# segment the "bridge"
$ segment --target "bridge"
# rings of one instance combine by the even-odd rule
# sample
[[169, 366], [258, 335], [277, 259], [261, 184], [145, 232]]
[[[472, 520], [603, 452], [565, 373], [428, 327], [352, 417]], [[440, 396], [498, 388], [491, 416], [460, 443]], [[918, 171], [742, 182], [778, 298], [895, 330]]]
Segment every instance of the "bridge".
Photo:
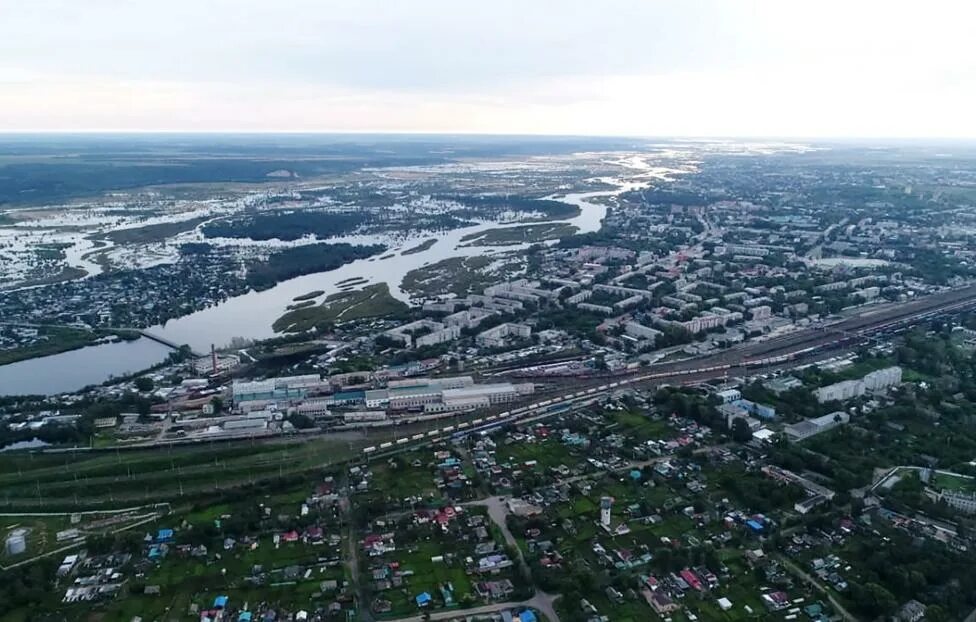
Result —
[[[142, 329], [126, 329], [129, 330], [134, 330], [139, 333], [142, 337], [146, 338], [176, 350], [183, 348], [185, 344], [178, 344], [165, 338]], [[196, 358], [207, 356], [207, 354], [196, 352], [197, 351], [190, 350], [191, 355]]]
[[[145, 329], [126, 327], [98, 326], [96, 330], [114, 331], [136, 333], [143, 337], [161, 344], [175, 350], [179, 350], [187, 344], [179, 344], [173, 341], [152, 333]], [[48, 323], [20, 322], [15, 321], [0, 321], [0, 326], [16, 326], [28, 328], [68, 328], [77, 329], [80, 327], [71, 325]], [[190, 350], [191, 355], [197, 358], [207, 356], [207, 353], [201, 353]]]

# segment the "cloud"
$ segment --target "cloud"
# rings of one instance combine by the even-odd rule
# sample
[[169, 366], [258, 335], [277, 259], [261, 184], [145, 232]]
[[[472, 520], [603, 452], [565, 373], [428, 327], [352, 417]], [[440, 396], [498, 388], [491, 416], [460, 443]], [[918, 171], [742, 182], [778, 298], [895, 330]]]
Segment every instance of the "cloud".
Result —
[[0, 26], [0, 130], [67, 129], [236, 131], [412, 131], [661, 135], [922, 136], [976, 137], [976, 123], [968, 111], [976, 107], [976, 43], [967, 31], [976, 9], [965, 3], [715, 1], [695, 0], [680, 3], [614, 0], [599, 3], [568, 0], [546, 2], [414, 0], [409, 2], [285, 0], [273, 3], [223, 0], [140, 2], [34, 0], [11, 7]]

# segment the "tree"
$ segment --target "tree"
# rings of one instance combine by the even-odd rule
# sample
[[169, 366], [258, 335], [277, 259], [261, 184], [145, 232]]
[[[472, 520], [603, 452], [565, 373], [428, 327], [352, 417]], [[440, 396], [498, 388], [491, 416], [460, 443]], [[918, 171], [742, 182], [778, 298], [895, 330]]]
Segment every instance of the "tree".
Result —
[[301, 413], [294, 413], [289, 415], [287, 419], [296, 429], [307, 429], [315, 427], [315, 423], [313, 419]]
[[736, 417], [732, 423], [731, 432], [733, 440], [739, 443], [747, 443], [752, 439], [753, 435], [746, 419], [742, 417]]
[[141, 376], [136, 378], [134, 382], [135, 388], [141, 392], [147, 392], [152, 391], [154, 387], [154, 383], [151, 377], [145, 376]]

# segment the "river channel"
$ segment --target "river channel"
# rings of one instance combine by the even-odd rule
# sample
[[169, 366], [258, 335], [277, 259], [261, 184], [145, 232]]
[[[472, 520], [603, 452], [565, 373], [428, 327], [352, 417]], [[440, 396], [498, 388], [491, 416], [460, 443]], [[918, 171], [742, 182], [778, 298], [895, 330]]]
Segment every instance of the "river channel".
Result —
[[[150, 332], [175, 343], [188, 344], [194, 351], [207, 352], [212, 343], [219, 348], [230, 344], [233, 338], [262, 339], [275, 336], [271, 326], [286, 310], [295, 297], [319, 290], [325, 292], [317, 301], [339, 290], [338, 283], [351, 279], [361, 279], [369, 283], [387, 282], [392, 295], [409, 303], [409, 295], [400, 288], [403, 278], [412, 270], [453, 257], [490, 255], [525, 248], [526, 244], [503, 246], [464, 246], [461, 240], [466, 236], [491, 229], [519, 226], [524, 223], [502, 224], [487, 222], [437, 235], [435, 243], [425, 250], [411, 254], [402, 253], [430, 237], [419, 237], [393, 253], [353, 262], [331, 271], [307, 275], [282, 282], [268, 290], [250, 293], [230, 299], [213, 307], [149, 328]], [[0, 395], [33, 394], [54, 394], [73, 391], [149, 367], [162, 361], [169, 351], [165, 346], [143, 338], [133, 342], [95, 346], [7, 365], [0, 366]], [[577, 227], [580, 234], [599, 230], [608, 206], [594, 199], [612, 196], [648, 185], [645, 180], [605, 178], [600, 180], [617, 187], [612, 189], [570, 194], [554, 198], [579, 207], [580, 215], [565, 221]], [[333, 240], [362, 244], [382, 241], [366, 235]]]

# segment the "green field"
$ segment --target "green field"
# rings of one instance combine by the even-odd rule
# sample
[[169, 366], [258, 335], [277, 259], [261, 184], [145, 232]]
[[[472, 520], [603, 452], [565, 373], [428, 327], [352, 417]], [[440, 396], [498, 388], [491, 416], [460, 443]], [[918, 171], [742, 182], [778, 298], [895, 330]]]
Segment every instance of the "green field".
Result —
[[934, 488], [941, 490], [964, 492], [976, 492], [976, 478], [940, 473], [933, 473], [930, 485]]
[[357, 290], [329, 295], [321, 305], [304, 307], [291, 310], [274, 322], [273, 327], [276, 332], [303, 332], [319, 326], [368, 318], [400, 316], [407, 310], [407, 306], [392, 296], [386, 283], [379, 283]]
[[534, 440], [530, 442], [524, 442], [505, 444], [499, 444], [496, 450], [496, 459], [499, 464], [511, 463], [514, 469], [523, 468], [526, 462], [536, 461], [538, 463], [535, 469], [540, 472], [563, 465], [572, 468], [583, 463], [586, 456], [571, 449], [566, 445], [555, 439], [551, 438], [547, 440]]
[[86, 452], [55, 454], [13, 454], [0, 458], [0, 508], [22, 508], [43, 507], [58, 508], [113, 507], [192, 498], [241, 486], [300, 475], [322, 466], [355, 456], [370, 441], [363, 439], [352, 441], [318, 437], [304, 442], [231, 443], [109, 452]]
[[616, 411], [609, 414], [615, 423], [619, 424], [622, 432], [635, 435], [642, 441], [651, 440], [670, 439], [677, 435], [665, 420], [659, 419], [653, 419], [639, 412], [627, 411]]
[[469, 246], [504, 246], [523, 243], [533, 243], [563, 238], [571, 236], [577, 232], [578, 228], [567, 223], [557, 222], [490, 229], [480, 232], [469, 234], [460, 239]]

